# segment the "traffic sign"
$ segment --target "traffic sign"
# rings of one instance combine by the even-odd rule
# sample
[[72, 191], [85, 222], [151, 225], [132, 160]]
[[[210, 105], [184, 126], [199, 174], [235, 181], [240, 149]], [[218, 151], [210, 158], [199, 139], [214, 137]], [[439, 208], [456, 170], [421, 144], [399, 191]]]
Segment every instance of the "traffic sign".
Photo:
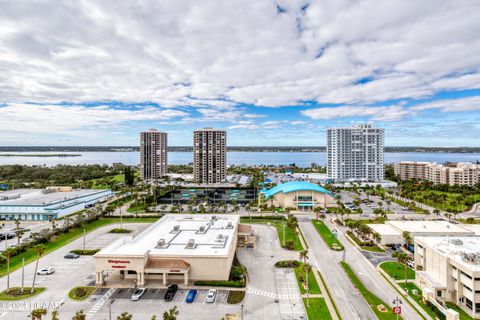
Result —
[[401, 313], [401, 307], [399, 306], [394, 307], [392, 308], [393, 314], [400, 315]]

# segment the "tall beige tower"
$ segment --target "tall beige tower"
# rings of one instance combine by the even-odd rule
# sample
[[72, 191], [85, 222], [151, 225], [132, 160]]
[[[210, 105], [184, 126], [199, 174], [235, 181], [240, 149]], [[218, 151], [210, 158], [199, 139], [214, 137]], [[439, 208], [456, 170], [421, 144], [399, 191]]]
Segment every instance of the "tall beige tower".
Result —
[[166, 175], [167, 171], [167, 133], [161, 132], [151, 128], [149, 131], [140, 133], [140, 153], [141, 175], [142, 180], [151, 180], [158, 179]]
[[193, 143], [194, 147], [194, 180], [199, 183], [205, 183], [207, 184], [225, 182], [226, 180], [226, 131], [210, 128], [205, 128], [203, 129], [194, 131], [194, 139]]

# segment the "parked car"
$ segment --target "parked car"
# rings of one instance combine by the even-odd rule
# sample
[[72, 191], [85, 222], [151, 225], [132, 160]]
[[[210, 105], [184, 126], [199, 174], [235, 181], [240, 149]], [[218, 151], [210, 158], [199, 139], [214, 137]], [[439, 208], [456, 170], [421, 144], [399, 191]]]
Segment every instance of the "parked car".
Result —
[[54, 273], [55, 271], [56, 270], [52, 267], [47, 267], [49, 268], [44, 268], [37, 271], [37, 274], [40, 275], [50, 275]]
[[70, 252], [71, 253], [67, 253], [64, 257], [66, 259], [76, 259], [80, 257], [80, 255]]
[[412, 268], [416, 267], [414, 265], [414, 261], [412, 260], [408, 260], [407, 262], [407, 266], [411, 268]]
[[16, 237], [16, 233], [10, 232], [6, 233], [4, 233], [0, 234], [0, 240], [11, 239], [15, 238]]
[[204, 300], [208, 303], [212, 303], [215, 302], [216, 297], [217, 293], [217, 290], [215, 289], [209, 289], [209, 291], [207, 293], [206, 300]]
[[192, 289], [190, 290], [189, 290], [187, 294], [186, 301], [188, 303], [190, 303], [194, 302], [195, 299], [197, 294], [197, 290], [193, 289]]
[[145, 292], [145, 288], [137, 288], [133, 293], [131, 297], [131, 301], [138, 301], [142, 296]]
[[165, 294], [164, 299], [167, 301], [172, 301], [175, 296], [175, 295], [178, 290], [178, 285], [174, 284], [172, 284], [167, 288], [167, 292]]

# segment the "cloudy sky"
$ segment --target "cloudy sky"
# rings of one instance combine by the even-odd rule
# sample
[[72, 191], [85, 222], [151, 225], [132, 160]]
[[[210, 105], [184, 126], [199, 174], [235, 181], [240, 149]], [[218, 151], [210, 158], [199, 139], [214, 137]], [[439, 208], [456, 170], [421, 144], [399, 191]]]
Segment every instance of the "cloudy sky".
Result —
[[386, 128], [387, 146], [480, 146], [480, 0], [355, 1], [339, 0], [322, 1], [224, 0], [101, 1], [95, 0], [61, 1], [50, 0], [20, 1], [0, 0], [0, 145], [137, 145], [139, 131], [154, 128], [168, 132], [170, 145], [191, 145], [193, 129], [208, 126], [228, 129], [229, 145], [325, 145], [325, 128], [367, 122]]

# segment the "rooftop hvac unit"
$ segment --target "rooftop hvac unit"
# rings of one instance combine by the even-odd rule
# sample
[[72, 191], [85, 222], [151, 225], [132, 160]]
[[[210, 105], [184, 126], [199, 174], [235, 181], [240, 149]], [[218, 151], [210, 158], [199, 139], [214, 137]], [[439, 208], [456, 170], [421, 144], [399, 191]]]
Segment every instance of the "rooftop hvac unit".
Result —
[[168, 247], [168, 245], [165, 240], [164, 238], [160, 239], [159, 239], [157, 243], [156, 248], [164, 248]]
[[233, 223], [232, 222], [228, 222], [227, 227], [225, 228], [229, 229], [233, 229]]
[[217, 219], [216, 215], [213, 215], [211, 218], [211, 220], [215, 221]]
[[176, 225], [173, 227], [173, 231], [171, 232], [175, 233], [178, 233], [180, 230], [180, 225]]
[[188, 249], [192, 249], [196, 247], [195, 240], [193, 239], [189, 239], [191, 240], [188, 240], [186, 248]]
[[203, 225], [199, 227], [199, 232], [204, 233], [205, 233], [205, 225], [204, 227]]
[[450, 242], [455, 245], [459, 246], [463, 245], [463, 241], [459, 239], [451, 239]]

